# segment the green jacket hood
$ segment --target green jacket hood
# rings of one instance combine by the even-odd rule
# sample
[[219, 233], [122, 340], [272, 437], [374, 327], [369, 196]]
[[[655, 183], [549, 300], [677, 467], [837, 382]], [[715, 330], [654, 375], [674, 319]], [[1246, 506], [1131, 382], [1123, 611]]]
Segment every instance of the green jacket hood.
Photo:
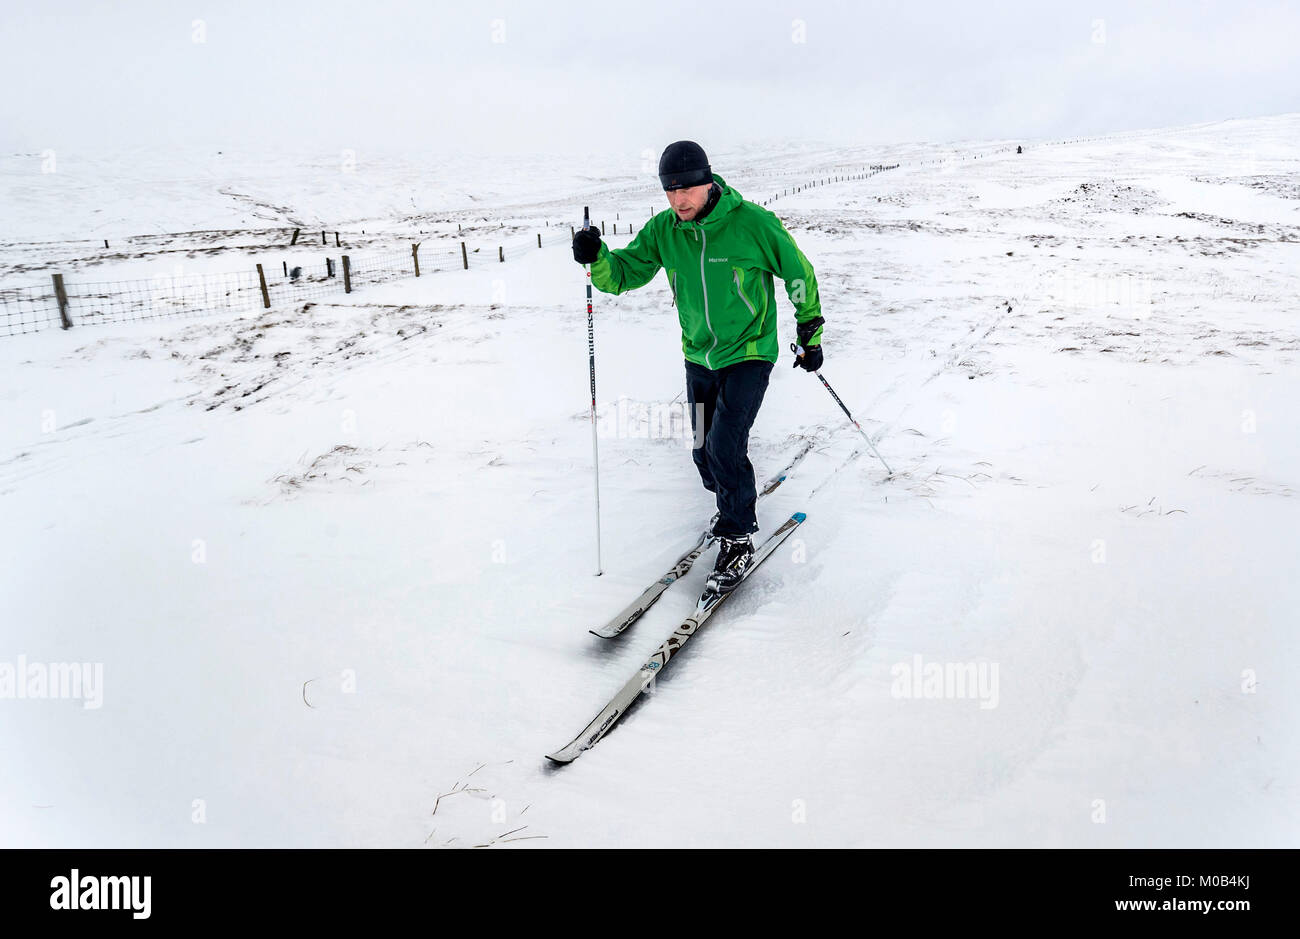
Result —
[[721, 194], [715, 207], [703, 221], [681, 221], [671, 209], [672, 222], [674, 229], [703, 229], [709, 232], [723, 224], [723, 220], [727, 214], [739, 207], [744, 201], [741, 194], [725, 182], [721, 176], [715, 173], [712, 179], [720, 186]]

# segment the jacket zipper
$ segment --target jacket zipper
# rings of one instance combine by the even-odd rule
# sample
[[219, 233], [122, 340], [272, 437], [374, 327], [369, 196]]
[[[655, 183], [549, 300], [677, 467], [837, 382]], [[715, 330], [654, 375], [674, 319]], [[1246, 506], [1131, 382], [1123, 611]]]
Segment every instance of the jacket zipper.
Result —
[[707, 327], [713, 340], [713, 344], [705, 354], [706, 367], [713, 369], [709, 356], [716, 349], [717, 338], [712, 329], [708, 311], [707, 288], [705, 277], [705, 256], [707, 249], [707, 238], [702, 228], [698, 230], [702, 239], [702, 245], [700, 263], [702, 289], [704, 300], [704, 311]]

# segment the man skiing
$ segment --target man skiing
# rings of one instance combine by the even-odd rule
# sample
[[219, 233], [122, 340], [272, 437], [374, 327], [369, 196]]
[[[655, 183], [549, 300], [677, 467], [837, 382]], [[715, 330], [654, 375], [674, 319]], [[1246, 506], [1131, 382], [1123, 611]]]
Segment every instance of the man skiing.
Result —
[[750, 534], [758, 529], [755, 511], [757, 495], [753, 468], [747, 454], [748, 438], [778, 356], [774, 277], [780, 277], [795, 308], [798, 344], [804, 351], [793, 364], [815, 372], [822, 364], [821, 338], [823, 321], [814, 271], [777, 215], [745, 199], [711, 170], [705, 151], [693, 141], [677, 141], [664, 150], [657, 169], [671, 209], [655, 214], [625, 248], [613, 251], [601, 241], [598, 228], [579, 229], [572, 240], [575, 261], [591, 265], [591, 282], [602, 292], [617, 294], [646, 285], [662, 267], [666, 272], [681, 325], [687, 393], [695, 439], [704, 443], [692, 451], [704, 487], [715, 494], [718, 512], [712, 530], [720, 550], [709, 585], [716, 590], [727, 590], [740, 580], [754, 553]]

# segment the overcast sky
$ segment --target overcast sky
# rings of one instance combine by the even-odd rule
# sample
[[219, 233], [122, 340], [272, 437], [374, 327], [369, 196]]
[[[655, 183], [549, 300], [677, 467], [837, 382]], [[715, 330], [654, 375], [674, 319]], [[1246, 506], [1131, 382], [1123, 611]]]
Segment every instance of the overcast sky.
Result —
[[1272, 2], [815, 2], [811, 0], [530, 2], [414, 2], [303, 0], [256, 2], [32, 2], [0, 2], [0, 147], [5, 151], [193, 142], [273, 152], [284, 147], [572, 152], [586, 149], [658, 152], [671, 139], [694, 138], [718, 148], [771, 139], [869, 143], [1072, 135], [1300, 111], [1300, 3]]

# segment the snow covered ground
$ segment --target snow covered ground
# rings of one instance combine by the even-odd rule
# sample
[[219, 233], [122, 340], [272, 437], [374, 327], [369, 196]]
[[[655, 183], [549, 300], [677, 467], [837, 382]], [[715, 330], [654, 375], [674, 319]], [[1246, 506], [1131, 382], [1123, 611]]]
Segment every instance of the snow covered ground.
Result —
[[[765, 529], [799, 509], [809, 520], [670, 665], [650, 695], [576, 764], [554, 769], [541, 756], [571, 738], [691, 609], [711, 557], [615, 643], [587, 634], [667, 568], [712, 513], [682, 439], [646, 436], [637, 408], [668, 412], [684, 395], [679, 336], [664, 278], [622, 297], [596, 296], [604, 577], [595, 574], [584, 277], [563, 245], [264, 314], [46, 332], [0, 339], [0, 593], [4, 599], [0, 675], [89, 662], [81, 697], [0, 699], [0, 842], [8, 846], [1295, 846], [1300, 840], [1300, 714], [1296, 694], [1300, 503], [1300, 114], [1002, 151], [1008, 142], [713, 157], [715, 171], [756, 201], [842, 167], [901, 162], [896, 171], [791, 193], [772, 203], [817, 269], [827, 321], [825, 374], [899, 474], [888, 481], [817, 380], [780, 363], [752, 435], [751, 458], [765, 477], [808, 440], [816, 449], [759, 511]], [[662, 203], [651, 173], [611, 162], [585, 179], [557, 161], [543, 192], [516, 175], [460, 166], [458, 184], [403, 207], [420, 174], [394, 170], [390, 202], [368, 215], [302, 167], [195, 178], [159, 197], [117, 188], [117, 232], [279, 225], [233, 214], [227, 188], [304, 224], [339, 218], [400, 243], [410, 231], [485, 216], [538, 230], [592, 216], [639, 220]], [[26, 198], [0, 259], [14, 284], [37, 280], [63, 206], [6, 160], [7, 197]], [[69, 248], [60, 270], [146, 278], [156, 257], [87, 258]], [[279, 263], [282, 254], [230, 251], [213, 270]], [[382, 170], [370, 169], [359, 185], [385, 192]], [[783, 299], [782, 343], [794, 337], [791, 309]], [[81, 181], [99, 193], [112, 163]]]

